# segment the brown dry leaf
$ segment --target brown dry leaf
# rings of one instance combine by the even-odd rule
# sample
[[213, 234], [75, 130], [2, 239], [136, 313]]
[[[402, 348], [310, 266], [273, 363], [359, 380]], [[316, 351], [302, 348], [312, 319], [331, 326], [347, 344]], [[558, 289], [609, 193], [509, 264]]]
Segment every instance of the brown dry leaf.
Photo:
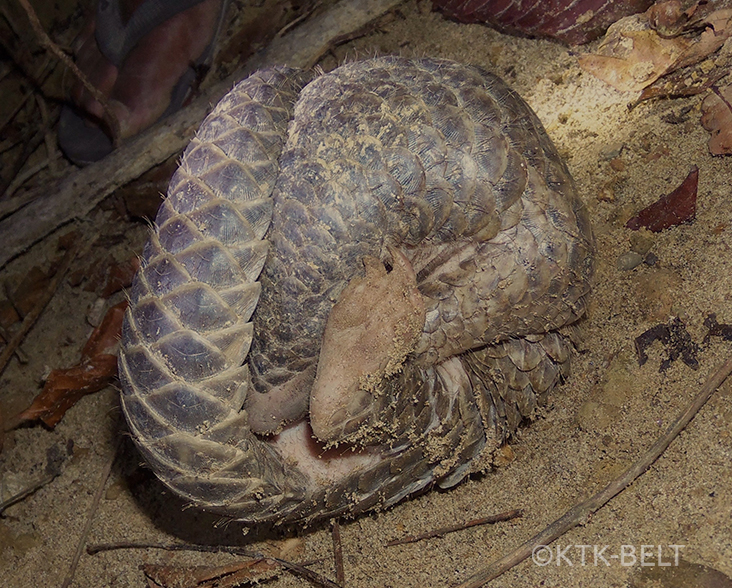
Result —
[[712, 134], [708, 144], [708, 150], [714, 155], [732, 154], [732, 85], [728, 85], [707, 96], [704, 100], [701, 107], [702, 114], [701, 123], [704, 128]]
[[651, 27], [658, 32], [664, 37], [672, 37], [680, 34], [690, 18], [698, 7], [698, 3], [693, 6], [689, 11], [684, 11], [680, 0], [668, 0], [655, 3], [647, 10], [647, 14]]
[[140, 260], [138, 256], [135, 256], [122, 263], [114, 263], [110, 266], [106, 275], [106, 281], [99, 295], [105, 299], [110, 297], [117, 292], [131, 285], [135, 275], [140, 267]]
[[645, 227], [654, 232], [659, 232], [663, 230], [695, 219], [698, 182], [698, 167], [694, 166], [681, 185], [672, 192], [660, 198], [655, 202], [642, 210], [635, 216], [626, 222], [626, 227], [635, 230]]
[[122, 322], [128, 301], [124, 301], [109, 309], [102, 322], [92, 333], [82, 351], [80, 363], [68, 369], [54, 369], [47, 379], [43, 389], [28, 408], [12, 419], [13, 427], [23, 423], [39, 420], [50, 428], [54, 428], [62, 418], [66, 411], [85, 395], [98, 391], [108, 385], [117, 372], [117, 357], [116, 350], [121, 332]]
[[38, 266], [33, 266], [25, 275], [15, 289], [8, 293], [10, 297], [11, 302], [22, 318], [28, 314], [38, 304], [38, 300], [42, 299], [47, 289], [53, 275], [53, 270], [49, 273], [45, 272]]
[[10, 327], [21, 320], [21, 318], [13, 304], [8, 299], [0, 299], [0, 327], [6, 329], [10, 329]]
[[[579, 56], [580, 67], [621, 91], [640, 91], [666, 73], [669, 69], [684, 53], [689, 47], [689, 41], [682, 37], [664, 39], [651, 29], [646, 20], [647, 30], [634, 30], [624, 31], [614, 26], [609, 30], [605, 39], [599, 48], [599, 54]], [[630, 17], [618, 22], [643, 19], [644, 15]]]
[[184, 567], [169, 565], [143, 564], [141, 568], [148, 580], [148, 585], [163, 588], [231, 588], [268, 579], [278, 574], [282, 568], [271, 560], [262, 559], [236, 563], [223, 566], [206, 566]]
[[674, 71], [662, 77], [644, 89], [638, 98], [631, 106], [635, 106], [646, 100], [659, 97], [680, 97], [696, 95], [706, 91], [729, 73], [730, 60], [728, 55], [724, 60], [718, 59], [710, 70], [708, 60], [700, 64]]
[[701, 24], [706, 27], [698, 38], [684, 53], [675, 65], [674, 69], [682, 68], [691, 65], [695, 64], [705, 59], [710, 55], [720, 49], [728, 38], [732, 35], [732, 9], [723, 9], [714, 12], [704, 19]]
[[[620, 20], [610, 28], [596, 55], [584, 55], [579, 57], [579, 63], [582, 68], [621, 91], [643, 91], [638, 101], [659, 96], [694, 94], [708, 87], [726, 73], [726, 60], [710, 62], [695, 72], [680, 72], [676, 79], [664, 84], [661, 78], [684, 68], [699, 64], [721, 48], [732, 33], [732, 9], [721, 9], [687, 22], [677, 36], [670, 38], [661, 36], [651, 25], [654, 15], [652, 11]], [[682, 34], [702, 28], [702, 32], [693, 38]]]
[[82, 289], [89, 292], [94, 292], [102, 298], [108, 298], [113, 294], [131, 285], [134, 277], [139, 267], [139, 258], [134, 256], [122, 262], [117, 262], [111, 254], [92, 259], [89, 264], [73, 273], [70, 277], [70, 284], [77, 285], [86, 282]]

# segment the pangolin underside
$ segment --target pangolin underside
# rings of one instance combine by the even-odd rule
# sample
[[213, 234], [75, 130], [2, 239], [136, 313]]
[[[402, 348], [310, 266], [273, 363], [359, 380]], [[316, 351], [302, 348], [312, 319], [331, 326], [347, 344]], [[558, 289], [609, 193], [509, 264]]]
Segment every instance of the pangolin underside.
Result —
[[587, 214], [567, 169], [533, 111], [497, 77], [481, 69], [444, 60], [384, 57], [346, 64], [323, 76], [283, 67], [261, 70], [236, 86], [206, 118], [173, 177], [130, 294], [119, 359], [123, 407], [133, 438], [159, 478], [184, 499], [202, 508], [248, 522], [308, 520], [386, 507], [434, 483], [446, 488], [491, 465], [495, 450], [567, 372], [571, 326], [584, 314], [592, 271], [593, 242]]

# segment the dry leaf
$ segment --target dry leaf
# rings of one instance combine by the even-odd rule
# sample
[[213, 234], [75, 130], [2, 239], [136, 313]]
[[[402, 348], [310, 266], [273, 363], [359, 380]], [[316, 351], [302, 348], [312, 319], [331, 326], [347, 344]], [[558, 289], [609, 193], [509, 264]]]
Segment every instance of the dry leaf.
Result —
[[[707, 59], [718, 51], [732, 35], [732, 9], [715, 10], [691, 20], [697, 9], [697, 5], [683, 13], [673, 12], [666, 14], [661, 30], [667, 32], [674, 28], [673, 13], [678, 16], [678, 35], [671, 37], [661, 34], [654, 28], [659, 28], [659, 9], [658, 4], [643, 14], [625, 18], [611, 26], [596, 55], [583, 55], [579, 57], [579, 65], [585, 70], [621, 91], [634, 91], [641, 92], [638, 102], [652, 97], [694, 94], [706, 89], [728, 72], [727, 59]], [[679, 73], [671, 80], [661, 79], [675, 72]], [[680, 71], [698, 64], [697, 69]], [[702, 31], [692, 38], [691, 33], [698, 30]]]
[[169, 565], [143, 564], [141, 568], [148, 579], [148, 585], [163, 588], [233, 588], [244, 584], [257, 582], [273, 577], [279, 573], [282, 568], [271, 560], [262, 559], [236, 563], [223, 566], [206, 566], [184, 567]]
[[102, 298], [109, 298], [115, 293], [131, 285], [135, 275], [140, 267], [140, 260], [138, 256], [135, 256], [122, 263], [112, 263], [106, 275], [106, 281], [100, 294]]
[[701, 107], [702, 114], [701, 123], [704, 128], [712, 134], [708, 144], [708, 150], [714, 155], [723, 155], [732, 153], [732, 85], [728, 85], [707, 96], [704, 100]]
[[102, 322], [92, 333], [82, 351], [80, 363], [70, 369], [54, 369], [46, 380], [44, 387], [29, 407], [12, 420], [14, 426], [31, 421], [40, 420], [50, 428], [54, 428], [62, 418], [67, 410], [84, 396], [104, 388], [117, 375], [117, 355], [116, 350], [121, 332], [122, 322], [128, 301], [124, 301], [109, 309]]
[[49, 284], [53, 276], [53, 270], [49, 273], [44, 272], [40, 267], [34, 266], [26, 273], [20, 283], [13, 291], [9, 292], [10, 300], [22, 318], [34, 309], [34, 307], [38, 304], [38, 300], [42, 299], [46, 292]]
[[[667, 73], [673, 64], [688, 50], [690, 43], [686, 38], [680, 37], [669, 39], [662, 38], [656, 31], [652, 30], [645, 15], [639, 15], [621, 20], [609, 29], [605, 39], [598, 49], [598, 54], [580, 55], [579, 60], [580, 67], [619, 90], [638, 92]], [[646, 30], [624, 30], [624, 26], [631, 29], [640, 25]]]
[[710, 55], [720, 49], [732, 34], [732, 9], [724, 9], [713, 12], [701, 21], [706, 27], [701, 34], [696, 42], [690, 46], [681, 59], [676, 65], [677, 68], [685, 67], [699, 62], [705, 59]]
[[134, 256], [119, 264], [111, 254], [91, 260], [88, 265], [74, 273], [70, 279], [72, 285], [78, 285], [85, 281], [84, 291], [94, 292], [102, 298], [108, 298], [116, 292], [130, 286], [135, 274], [139, 268], [139, 258]]
[[[651, 27], [664, 37], [671, 37], [680, 34], [689, 20], [690, 14], [682, 10], [682, 4], [680, 0], [669, 0], [656, 3], [648, 9], [647, 14], [649, 21]], [[695, 10], [697, 5], [692, 8]]]
[[654, 232], [659, 232], [670, 227], [694, 220], [696, 211], [696, 205], [698, 182], [698, 167], [694, 166], [682, 184], [671, 193], [661, 198], [641, 211], [627, 222], [625, 226], [633, 230], [637, 230], [644, 227]]
[[677, 70], [662, 77], [644, 89], [632, 107], [648, 99], [660, 97], [680, 97], [696, 95], [706, 91], [728, 74], [728, 63], [723, 67], [715, 67], [711, 70], [706, 67], [706, 61], [701, 64]]

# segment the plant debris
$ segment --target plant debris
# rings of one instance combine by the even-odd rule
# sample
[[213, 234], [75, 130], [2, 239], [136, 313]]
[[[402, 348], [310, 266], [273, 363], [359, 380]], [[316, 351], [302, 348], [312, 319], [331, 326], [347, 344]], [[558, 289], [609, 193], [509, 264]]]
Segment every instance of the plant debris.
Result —
[[697, 166], [694, 166], [681, 185], [669, 194], [662, 197], [652, 204], [642, 210], [629, 220], [625, 226], [630, 229], [637, 230], [644, 227], [653, 232], [659, 232], [668, 228], [695, 220], [699, 170]]
[[47, 463], [44, 469], [44, 477], [21, 491], [0, 503], [0, 515], [10, 506], [21, 501], [52, 481], [61, 474], [64, 463], [71, 452], [69, 447], [62, 450], [60, 444], [53, 444], [47, 451]]
[[81, 397], [106, 387], [117, 374], [117, 348], [127, 301], [123, 301], [109, 309], [102, 322], [92, 333], [82, 351], [80, 363], [68, 369], [55, 369], [50, 373], [42, 390], [29, 407], [5, 424], [7, 429], [14, 428], [21, 424], [39, 420], [52, 430], [65, 414]]
[[57, 270], [43, 289], [42, 294], [35, 300], [31, 309], [23, 316], [23, 320], [20, 326], [8, 340], [4, 348], [0, 353], [0, 374], [4, 370], [13, 354], [15, 354], [22, 341], [55, 293], [61, 280], [66, 274], [79, 251], [80, 245], [77, 244], [68, 249], [61, 260]]
[[281, 567], [271, 560], [267, 559], [258, 559], [219, 566], [203, 566], [183, 567], [172, 565], [144, 564], [140, 566], [148, 581], [148, 587], [154, 588], [230, 588], [269, 579], [279, 574]]
[[644, 13], [623, 18], [611, 26], [596, 53], [579, 56], [580, 67], [619, 90], [640, 93], [634, 105], [650, 98], [693, 95], [705, 91], [728, 73], [731, 61], [729, 51], [721, 50], [732, 34], [732, 9], [722, 8], [714, 10], [714, 3], [697, 2], [683, 12], [677, 0], [657, 3]]
[[463, 523], [459, 523], [440, 528], [417, 535], [409, 535], [399, 539], [390, 541], [385, 545], [388, 547], [418, 542], [427, 539], [444, 536], [444, 535], [477, 526], [512, 520], [523, 516], [523, 511], [519, 509], [516, 509], [499, 514], [475, 519]]
[[707, 147], [712, 155], [726, 155], [732, 153], [732, 83], [722, 88], [712, 87], [712, 93], [706, 97], [702, 103], [701, 110], [702, 114], [701, 121], [702, 126], [711, 134]]
[[710, 313], [704, 322], [704, 326], [708, 329], [708, 332], [705, 336], [702, 342], [702, 345], [707, 345], [712, 337], [715, 336], [721, 337], [725, 341], [732, 341], [732, 325], [723, 323], [718, 323], [717, 318], [715, 313]]
[[692, 339], [683, 323], [679, 318], [675, 317], [667, 324], [660, 324], [648, 329], [634, 340], [639, 366], [643, 366], [648, 360], [647, 350], [655, 341], [659, 341], [665, 346], [667, 355], [660, 365], [659, 372], [665, 372], [676, 359], [681, 358], [685, 364], [693, 369], [698, 369], [698, 357], [699, 347]]

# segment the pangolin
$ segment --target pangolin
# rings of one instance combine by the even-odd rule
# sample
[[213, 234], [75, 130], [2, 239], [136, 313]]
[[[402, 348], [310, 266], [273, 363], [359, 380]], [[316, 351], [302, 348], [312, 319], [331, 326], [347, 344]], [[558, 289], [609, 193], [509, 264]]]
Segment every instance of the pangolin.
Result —
[[209, 114], [183, 155], [142, 256], [142, 265], [130, 290], [119, 360], [122, 406], [134, 440], [158, 477], [182, 498], [202, 508], [248, 523], [303, 521], [385, 507], [434, 484], [447, 488], [491, 465], [495, 451], [567, 372], [573, 326], [585, 313], [593, 270], [594, 243], [587, 213], [568, 170], [535, 114], [502, 80], [483, 69], [441, 59], [386, 56], [344, 64], [327, 74], [281, 67], [260, 70], [234, 87]]

